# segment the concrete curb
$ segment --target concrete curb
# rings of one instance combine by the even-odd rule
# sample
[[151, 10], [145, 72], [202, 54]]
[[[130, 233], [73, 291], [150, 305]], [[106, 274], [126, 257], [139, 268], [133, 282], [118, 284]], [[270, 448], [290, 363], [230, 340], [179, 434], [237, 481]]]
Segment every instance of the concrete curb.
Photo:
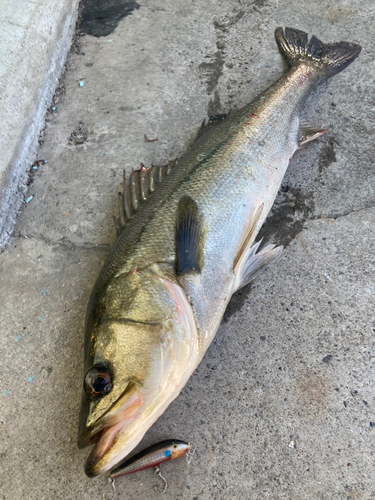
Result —
[[0, 121], [2, 125], [0, 135], [0, 251], [7, 244], [12, 233], [18, 211], [26, 191], [26, 174], [35, 159], [38, 146], [38, 138], [44, 126], [46, 110], [52, 98], [69, 50], [76, 23], [78, 0], [66, 0], [57, 3], [44, 0], [29, 2], [24, 0], [17, 2], [11, 2], [5, 5], [0, 14], [0, 24], [4, 27], [0, 35], [0, 51], [2, 55], [0, 63]]

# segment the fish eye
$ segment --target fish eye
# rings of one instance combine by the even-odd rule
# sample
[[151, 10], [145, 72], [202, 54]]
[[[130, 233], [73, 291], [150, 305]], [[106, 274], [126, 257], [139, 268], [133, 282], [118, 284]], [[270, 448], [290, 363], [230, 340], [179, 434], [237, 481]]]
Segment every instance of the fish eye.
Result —
[[173, 444], [172, 448], [175, 449], [179, 448], [178, 447], [178, 445], [177, 444]]
[[99, 363], [90, 368], [85, 377], [84, 382], [84, 386], [86, 394], [91, 397], [96, 397], [101, 396], [108, 393], [112, 388], [112, 377], [108, 367], [103, 364]]

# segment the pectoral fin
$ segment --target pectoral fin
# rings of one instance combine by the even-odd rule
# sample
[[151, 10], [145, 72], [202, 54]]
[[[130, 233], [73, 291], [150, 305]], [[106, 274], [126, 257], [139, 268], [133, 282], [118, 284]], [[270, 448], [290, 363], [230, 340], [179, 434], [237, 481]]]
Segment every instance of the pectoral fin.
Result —
[[177, 211], [176, 240], [176, 269], [179, 274], [191, 271], [201, 273], [203, 266], [204, 255], [203, 255], [205, 235], [202, 216], [195, 201], [187, 196], [180, 200]]
[[258, 253], [256, 253], [261, 242], [260, 241], [250, 248], [243, 255], [240, 261], [238, 262], [235, 280], [233, 289], [233, 293], [249, 283], [254, 279], [270, 264], [276, 261], [281, 255], [283, 248], [282, 246], [276, 247], [273, 245], [268, 245]]

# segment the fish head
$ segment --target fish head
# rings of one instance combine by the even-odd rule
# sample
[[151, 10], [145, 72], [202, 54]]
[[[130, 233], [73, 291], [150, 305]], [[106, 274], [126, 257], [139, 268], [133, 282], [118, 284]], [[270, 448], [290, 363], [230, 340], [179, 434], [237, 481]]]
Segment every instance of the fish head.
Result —
[[112, 468], [131, 452], [154, 422], [179, 393], [197, 364], [198, 350], [197, 332], [191, 308], [183, 291], [178, 284], [148, 269], [122, 275], [112, 280], [101, 299], [101, 305], [93, 309], [96, 317], [86, 324], [86, 333], [89, 337], [87, 344], [88, 351], [81, 412], [78, 445], [82, 447], [95, 444], [86, 462], [85, 471], [90, 478]]

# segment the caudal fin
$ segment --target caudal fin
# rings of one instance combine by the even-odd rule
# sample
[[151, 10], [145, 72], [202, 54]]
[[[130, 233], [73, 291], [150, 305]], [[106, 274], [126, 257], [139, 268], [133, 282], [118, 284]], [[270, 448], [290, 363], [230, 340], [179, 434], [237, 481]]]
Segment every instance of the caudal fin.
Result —
[[299, 63], [309, 61], [321, 70], [325, 76], [331, 76], [341, 71], [357, 58], [361, 50], [359, 45], [347, 42], [342, 42], [331, 44], [325, 44], [314, 36], [308, 42], [308, 36], [305, 32], [295, 29], [289, 28], [285, 28], [285, 34], [281, 27], [278, 27], [275, 32], [275, 37], [281, 52], [290, 66], [293, 66]]

